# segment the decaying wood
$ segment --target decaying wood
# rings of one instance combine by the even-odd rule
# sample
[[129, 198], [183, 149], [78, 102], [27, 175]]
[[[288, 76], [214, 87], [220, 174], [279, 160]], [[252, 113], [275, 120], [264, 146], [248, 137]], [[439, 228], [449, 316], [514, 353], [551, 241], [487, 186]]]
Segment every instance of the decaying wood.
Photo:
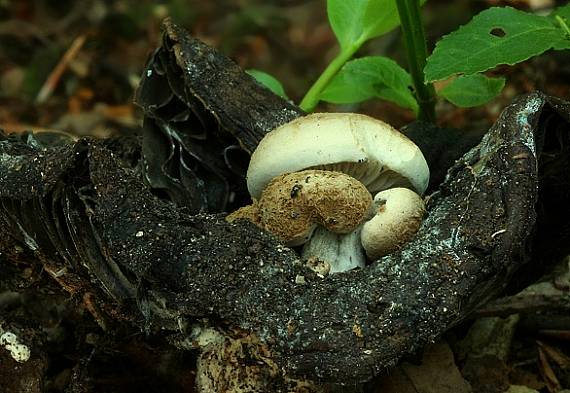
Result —
[[[180, 343], [190, 333], [181, 328], [198, 317], [255, 333], [280, 367], [290, 375], [332, 382], [349, 383], [365, 381], [394, 364], [402, 357], [432, 341], [506, 287], [511, 277], [523, 264], [537, 261], [535, 237], [544, 242], [540, 249], [554, 250], [549, 259], [568, 251], [568, 231], [547, 238], [537, 235], [552, 217], [561, 225], [555, 209], [570, 203], [570, 174], [560, 163], [569, 160], [568, 104], [533, 92], [514, 101], [480, 143], [451, 167], [445, 181], [429, 199], [427, 216], [415, 238], [400, 251], [380, 259], [363, 269], [321, 277], [305, 267], [296, 252], [283, 246], [270, 235], [246, 223], [226, 223], [220, 214], [190, 214], [188, 210], [154, 195], [134, 168], [126, 164], [115, 144], [85, 138], [72, 145], [47, 148], [4, 137], [0, 144], [0, 250], [14, 261], [19, 259], [14, 247], [29, 249], [61, 285], [98, 295], [102, 310], [116, 319], [179, 338]], [[216, 80], [216, 68], [204, 73], [185, 64], [185, 83]], [[214, 96], [203, 97], [204, 106], [217, 113], [219, 106], [233, 112], [232, 106]], [[264, 129], [263, 111], [254, 114], [260, 131]], [[554, 197], [541, 191], [556, 189]], [[260, 98], [252, 95], [252, 105]]]
[[166, 32], [165, 39], [172, 48], [177, 64], [183, 71], [184, 86], [192, 92], [219, 121], [221, 126], [236, 136], [246, 150], [251, 153], [267, 132], [304, 114], [298, 107], [275, 95], [267, 93], [267, 89], [256, 82], [237, 65], [226, 57], [221, 55], [213, 48], [192, 37], [185, 31], [167, 19], [164, 23]]
[[[556, 323], [558, 319], [556, 315], [568, 315], [570, 311], [570, 258], [563, 258], [554, 268], [549, 277], [544, 277], [538, 282], [534, 283], [515, 295], [507, 296], [496, 299], [475, 311], [474, 317], [497, 316], [507, 316], [513, 314], [521, 314], [526, 315], [535, 320], [547, 320], [552, 319], [552, 323]], [[566, 317], [567, 322], [570, 321], [570, 317]], [[542, 315], [535, 315], [538, 313]]]

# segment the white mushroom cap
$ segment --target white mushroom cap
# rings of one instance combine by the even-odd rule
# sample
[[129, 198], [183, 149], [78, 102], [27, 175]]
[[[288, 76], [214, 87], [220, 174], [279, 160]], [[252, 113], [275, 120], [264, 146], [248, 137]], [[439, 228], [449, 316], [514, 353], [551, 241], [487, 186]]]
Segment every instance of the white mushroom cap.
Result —
[[263, 190], [274, 177], [284, 174], [311, 168], [339, 171], [348, 174], [363, 183], [371, 193], [394, 187], [409, 187], [421, 194], [427, 187], [429, 180], [429, 169], [425, 159], [418, 147], [406, 137], [388, 124], [365, 115], [350, 113], [316, 113], [292, 121], [272, 131], [265, 136], [252, 155], [247, 174], [247, 185], [252, 198], [259, 198]]
[[420, 227], [425, 210], [423, 199], [416, 193], [406, 188], [394, 188], [380, 192], [375, 196], [373, 204], [375, 214], [373, 218], [364, 224], [361, 233], [361, 241], [368, 257], [373, 260], [389, 254], [397, 250], [410, 240]]

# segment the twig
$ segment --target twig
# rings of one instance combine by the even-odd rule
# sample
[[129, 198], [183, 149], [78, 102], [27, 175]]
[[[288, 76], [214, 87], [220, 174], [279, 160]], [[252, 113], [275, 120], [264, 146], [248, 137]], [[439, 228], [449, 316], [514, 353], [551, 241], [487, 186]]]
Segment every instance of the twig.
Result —
[[504, 316], [516, 313], [532, 313], [538, 311], [544, 311], [561, 310], [566, 311], [570, 310], [570, 293], [564, 291], [558, 290], [552, 285], [544, 285], [550, 283], [541, 283], [541, 286], [535, 285], [530, 287], [517, 295], [501, 298], [494, 301], [475, 311], [474, 317]]
[[57, 86], [63, 74], [66, 70], [70, 62], [73, 60], [84, 44], [86, 40], [86, 35], [84, 34], [79, 36], [74, 40], [57, 65], [48, 77], [37, 95], [35, 102], [38, 104], [45, 102], [51, 95]]

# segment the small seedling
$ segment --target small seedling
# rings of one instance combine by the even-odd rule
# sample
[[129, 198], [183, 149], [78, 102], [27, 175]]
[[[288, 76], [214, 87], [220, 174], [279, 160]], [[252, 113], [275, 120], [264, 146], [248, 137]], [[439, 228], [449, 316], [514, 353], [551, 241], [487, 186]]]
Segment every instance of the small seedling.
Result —
[[[430, 84], [436, 81], [449, 80], [436, 94], [461, 108], [482, 105], [500, 94], [505, 84], [505, 77], [489, 77], [483, 74], [499, 65], [514, 65], [551, 49], [558, 50], [570, 49], [570, 4], [555, 9], [551, 14], [543, 16], [506, 7], [493, 7], [483, 11], [466, 24], [438, 41], [431, 56], [427, 57], [419, 8], [426, 0], [328, 0], [327, 7], [329, 22], [339, 44], [339, 52], [309, 89], [299, 105], [306, 111], [312, 111], [320, 101], [338, 104], [351, 104], [374, 98], [383, 99], [412, 110], [419, 118], [434, 121], [433, 108], [435, 93]], [[388, 33], [399, 25], [400, 20], [408, 52], [409, 73], [392, 59], [380, 56], [353, 58], [358, 50], [367, 42]], [[252, 75], [279, 95], [285, 96], [284, 89], [276, 79], [258, 71], [252, 71]]]

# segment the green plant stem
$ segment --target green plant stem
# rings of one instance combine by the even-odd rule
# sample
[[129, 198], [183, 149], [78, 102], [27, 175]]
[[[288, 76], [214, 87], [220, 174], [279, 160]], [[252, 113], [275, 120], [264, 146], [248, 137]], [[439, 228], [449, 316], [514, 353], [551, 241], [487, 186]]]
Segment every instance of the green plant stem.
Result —
[[435, 123], [435, 91], [432, 83], [425, 83], [425, 79], [423, 71], [426, 64], [427, 54], [426, 42], [421, 17], [419, 0], [396, 0], [404, 38], [406, 44], [410, 74], [412, 78], [419, 107], [419, 119]]
[[307, 92], [299, 105], [301, 109], [307, 112], [312, 112], [318, 103], [320, 98], [320, 94], [342, 67], [347, 62], [351, 59], [356, 52], [363, 44], [366, 40], [358, 40], [349, 46], [341, 50], [339, 54], [331, 61], [323, 72]]
[[569, 27], [563, 18], [558, 15], [556, 15], [555, 18], [563, 29], [564, 29], [567, 35], [570, 36], [570, 29]]

